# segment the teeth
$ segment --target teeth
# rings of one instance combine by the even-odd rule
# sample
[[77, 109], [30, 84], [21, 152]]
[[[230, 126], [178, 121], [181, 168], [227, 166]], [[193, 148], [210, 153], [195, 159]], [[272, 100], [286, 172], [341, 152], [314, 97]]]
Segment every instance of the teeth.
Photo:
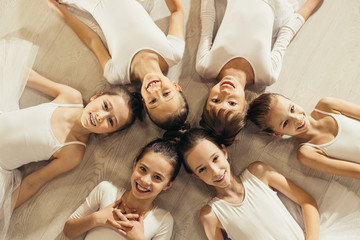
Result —
[[225, 174], [225, 172], [220, 178], [216, 180], [218, 182], [222, 180], [224, 178]]
[[90, 118], [91, 122], [95, 127], [96, 125], [95, 120], [93, 118], [92, 114], [90, 112]]
[[138, 183], [137, 185], [138, 189], [144, 192], [148, 191], [148, 189], [144, 188], [142, 188]]

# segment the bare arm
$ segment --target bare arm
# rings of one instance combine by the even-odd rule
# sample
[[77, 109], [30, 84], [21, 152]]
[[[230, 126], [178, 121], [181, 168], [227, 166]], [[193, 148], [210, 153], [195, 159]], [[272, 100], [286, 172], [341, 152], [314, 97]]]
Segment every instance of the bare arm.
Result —
[[204, 230], [206, 235], [209, 240], [219, 240], [223, 239], [223, 235], [222, 234], [220, 226], [219, 228], [220, 223], [218, 219], [213, 211], [209, 205], [206, 205], [201, 209], [200, 214], [200, 219]]
[[83, 43], [94, 53], [98, 60], [100, 64], [103, 71], [103, 73], [107, 62], [111, 59], [111, 57], [101, 39], [96, 32], [95, 32], [89, 27], [84, 23], [76, 17], [67, 9], [66, 5], [59, 3], [55, 0], [48, 0], [50, 7], [54, 9], [65, 21], [73, 30], [78, 36]]
[[338, 175], [347, 177], [360, 179], [360, 164], [352, 162], [336, 159], [326, 156], [321, 150], [308, 146], [301, 146], [297, 153], [297, 157], [300, 162], [304, 165], [311, 168], [324, 172]]
[[166, 3], [169, 10], [171, 14], [168, 34], [171, 35], [175, 36], [183, 40], [184, 40], [184, 15], [182, 6], [180, 0], [165, 0]]
[[300, 9], [296, 12], [301, 15], [305, 20], [306, 21], [310, 16], [323, 0], [308, 0], [299, 8]]
[[336, 98], [330, 97], [325, 97], [320, 100], [316, 106], [317, 109], [325, 111], [343, 115], [356, 119], [360, 121], [360, 105], [354, 104], [344, 100]]
[[51, 81], [38, 73], [32, 70], [31, 71], [27, 82], [27, 86], [43, 93], [54, 98], [53, 102], [60, 103], [65, 103], [82, 104], [83, 102], [81, 93], [77, 90], [69, 86]]
[[15, 208], [19, 206], [26, 201], [31, 197], [45, 184], [57, 176], [72, 169], [78, 165], [82, 161], [85, 150], [84, 146], [76, 144], [72, 144], [74, 145], [69, 145], [59, 150], [57, 156], [49, 164], [25, 177], [21, 183], [18, 198], [16, 203]]
[[285, 177], [269, 166], [264, 163], [256, 162], [249, 165], [249, 171], [270, 187], [276, 189], [295, 202], [301, 206], [306, 232], [306, 240], [315, 239], [319, 239], [319, 232], [320, 228], [319, 223], [319, 215], [316, 202], [313, 197], [291, 181]]

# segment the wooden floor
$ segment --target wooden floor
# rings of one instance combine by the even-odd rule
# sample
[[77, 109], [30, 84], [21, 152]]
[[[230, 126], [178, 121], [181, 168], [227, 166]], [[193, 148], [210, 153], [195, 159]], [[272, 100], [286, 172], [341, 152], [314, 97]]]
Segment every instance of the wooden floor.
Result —
[[[324, 0], [323, 5], [305, 24], [293, 41], [286, 54], [280, 79], [266, 90], [284, 94], [310, 111], [321, 97], [328, 96], [340, 97], [360, 105], [360, 0]], [[129, 129], [109, 137], [92, 136], [88, 145], [84, 160], [77, 168], [57, 178], [46, 185], [30, 200], [14, 211], [7, 239], [32, 239], [36, 240], [67, 239], [62, 233], [63, 224], [69, 216], [84, 200], [93, 187], [103, 180], [108, 180], [120, 186], [129, 187], [132, 162], [139, 149], [146, 143], [155, 138], [161, 136], [162, 132], [147, 119], [143, 122], [137, 122]], [[65, 83], [81, 91], [86, 100], [97, 91], [109, 86], [102, 76], [100, 66], [95, 57], [60, 18], [48, 8], [46, 0], [0, 0], [0, 38], [17, 37], [32, 41], [40, 47], [34, 68], [45, 76], [58, 82]], [[301, 178], [306, 175], [318, 177], [328, 181], [334, 178], [360, 195], [360, 181], [320, 173], [302, 166], [295, 157], [297, 142], [292, 139], [275, 139], [261, 133], [250, 123], [238, 136], [234, 145], [229, 148], [234, 173], [238, 174], [251, 162], [260, 160], [269, 164], [301, 185]], [[213, 195], [212, 189], [181, 170], [180, 174], [173, 187], [165, 193], [161, 194], [157, 202], [160, 206], [170, 210], [175, 220], [173, 239], [205, 239], [198, 217], [198, 211]], [[203, 105], [210, 88], [216, 82], [201, 79], [195, 72], [195, 58], [199, 37], [200, 21], [199, 16], [200, 0], [182, 0], [185, 10], [186, 32], [186, 46], [184, 58], [181, 63], [170, 70], [168, 75], [173, 79], [177, 78], [190, 104], [190, 113], [188, 119], [194, 127], [198, 125]], [[163, 0], [154, 0], [154, 6], [151, 15], [164, 32], [167, 28], [169, 15]], [[21, 100], [21, 108], [49, 101], [47, 97], [27, 88]], [[75, 11], [79, 16], [101, 34], [98, 27], [88, 15]], [[22, 169], [26, 174], [47, 163], [25, 165]], [[226, 0], [217, 0], [218, 9], [224, 9]]]

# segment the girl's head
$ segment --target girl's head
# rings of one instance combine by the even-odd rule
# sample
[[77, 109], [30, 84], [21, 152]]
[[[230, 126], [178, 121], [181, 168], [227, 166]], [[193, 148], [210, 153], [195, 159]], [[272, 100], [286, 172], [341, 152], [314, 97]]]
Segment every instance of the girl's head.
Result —
[[180, 157], [183, 159], [184, 166], [187, 172], [191, 173], [210, 185], [217, 187], [226, 187], [230, 182], [231, 171], [229, 162], [227, 161], [228, 155], [225, 147], [216, 136], [206, 130], [198, 128], [194, 128], [184, 134], [179, 144], [178, 149]]
[[137, 117], [140, 119], [142, 118], [143, 105], [139, 94], [132, 93], [121, 87], [115, 87], [108, 91], [104, 92], [100, 92], [90, 98], [90, 102], [85, 107], [81, 117], [82, 125], [86, 128], [95, 133], [109, 133], [121, 130], [127, 128], [134, 122]]
[[181, 165], [177, 152], [176, 144], [163, 139], [156, 139], [145, 146], [141, 150], [134, 162], [132, 178], [131, 176], [132, 191], [134, 195], [140, 198], [155, 198], [162, 190], [166, 190], [171, 187], [180, 169]]
[[184, 96], [180, 87], [176, 82], [172, 82], [165, 76], [161, 74], [148, 74], [144, 79], [141, 89], [141, 94], [148, 114], [151, 120], [158, 126], [166, 130], [172, 130], [179, 129], [183, 125], [186, 120], [189, 110], [188, 104]]
[[213, 132], [218, 136], [222, 138], [226, 146], [231, 145], [234, 141], [236, 136], [244, 127], [246, 123], [246, 114], [248, 107], [248, 102], [252, 101], [256, 94], [248, 91], [244, 92], [243, 88], [237, 80], [229, 78], [225, 78], [213, 87], [204, 106], [201, 118], [200, 125], [206, 129]]
[[302, 133], [307, 130], [307, 128], [309, 125], [309, 121], [304, 110], [299, 106], [287, 98], [279, 94], [273, 93], [264, 93], [257, 98], [251, 103], [247, 114], [247, 118], [253, 122], [262, 130], [274, 136], [280, 137], [285, 134], [291, 136], [295, 136]]

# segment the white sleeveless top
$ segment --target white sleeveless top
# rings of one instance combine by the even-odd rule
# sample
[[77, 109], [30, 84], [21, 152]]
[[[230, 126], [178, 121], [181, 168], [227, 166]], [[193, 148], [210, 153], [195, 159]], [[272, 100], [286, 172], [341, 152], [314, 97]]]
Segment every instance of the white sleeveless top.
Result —
[[185, 46], [185, 41], [172, 35], [166, 36], [155, 23], [140, 3], [135, 0], [60, 0], [64, 3], [75, 6], [82, 10], [88, 11], [95, 19], [101, 28], [106, 39], [107, 45], [111, 58], [106, 64], [104, 71], [104, 77], [112, 84], [126, 84], [130, 83], [130, 66], [133, 58], [140, 50], [150, 50], [155, 52], [161, 56], [167, 63], [169, 67], [178, 63], [182, 58]]
[[244, 187], [245, 195], [243, 202], [239, 204], [232, 204], [216, 197], [211, 200], [209, 204], [224, 228], [229, 238], [234, 240], [238, 239], [255, 240], [283, 240], [287, 239], [296, 240], [305, 239], [303, 231], [280, 200], [275, 191], [272, 190], [260, 180], [252, 174], [246, 169], [241, 175], [240, 177]]
[[338, 159], [346, 160], [354, 162], [360, 163], [360, 121], [346, 116], [341, 114], [337, 114], [325, 112], [317, 109], [313, 109], [316, 111], [326, 115], [332, 116], [335, 120], [337, 124], [338, 128], [338, 133], [334, 139], [327, 143], [318, 145], [309, 143], [305, 143], [301, 144], [317, 148], [324, 152], [327, 156]]
[[47, 160], [57, 151], [61, 148], [70, 144], [80, 144], [86, 147], [84, 143], [79, 141], [69, 142], [61, 144], [55, 137], [51, 128], [51, 117], [56, 108], [61, 107], [83, 107], [83, 104], [67, 104], [45, 103], [35, 106], [10, 112], [0, 114], [0, 167], [7, 170], [14, 169], [31, 162], [35, 162], [43, 160]]

